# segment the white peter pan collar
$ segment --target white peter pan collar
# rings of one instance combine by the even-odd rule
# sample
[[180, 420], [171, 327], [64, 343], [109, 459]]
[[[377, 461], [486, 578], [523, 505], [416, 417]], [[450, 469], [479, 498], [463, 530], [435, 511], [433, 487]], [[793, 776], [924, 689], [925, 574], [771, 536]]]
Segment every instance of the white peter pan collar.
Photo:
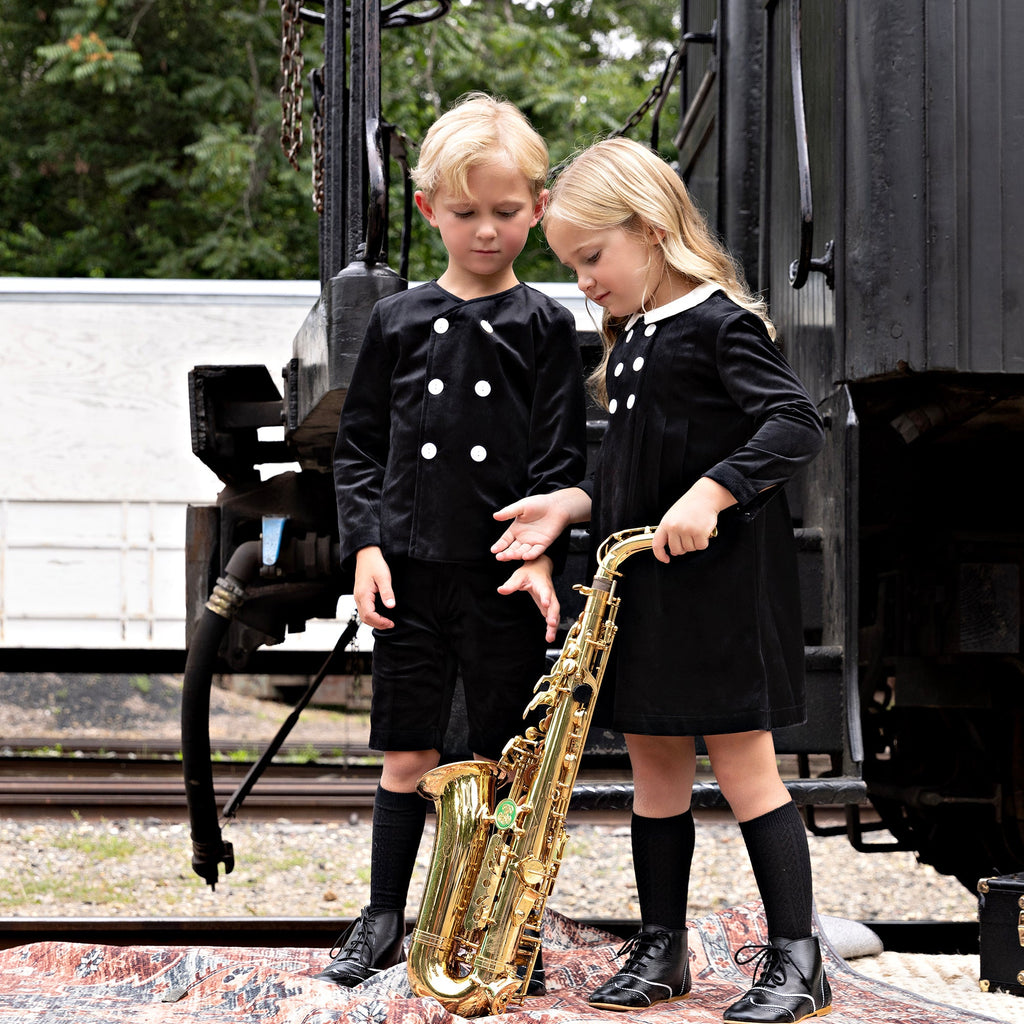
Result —
[[645, 323], [650, 324], [674, 315], [703, 303], [715, 292], [720, 290], [720, 286], [712, 282], [707, 282], [693, 288], [686, 294], [664, 305], [645, 312], [634, 313], [625, 325], [624, 330], [633, 327], [638, 320], [643, 319]]

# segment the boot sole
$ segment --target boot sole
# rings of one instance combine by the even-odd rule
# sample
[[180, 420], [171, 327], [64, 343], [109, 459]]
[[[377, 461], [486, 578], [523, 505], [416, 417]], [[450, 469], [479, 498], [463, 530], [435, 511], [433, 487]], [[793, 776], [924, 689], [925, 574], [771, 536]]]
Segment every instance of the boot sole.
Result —
[[688, 1000], [692, 994], [688, 992], [678, 996], [638, 1006], [633, 1006], [617, 1004], [594, 1002], [588, 1002], [589, 1006], [594, 1008], [601, 1009], [624, 1012], [644, 1010], [670, 1003]]
[[[799, 1024], [803, 1021], [809, 1020], [815, 1017], [822, 1017], [832, 1012], [833, 1007], [830, 1003], [829, 1005], [797, 1019], [791, 1024]], [[748, 1021], [741, 1021], [731, 1018], [724, 1018], [724, 1024], [752, 1024]]]

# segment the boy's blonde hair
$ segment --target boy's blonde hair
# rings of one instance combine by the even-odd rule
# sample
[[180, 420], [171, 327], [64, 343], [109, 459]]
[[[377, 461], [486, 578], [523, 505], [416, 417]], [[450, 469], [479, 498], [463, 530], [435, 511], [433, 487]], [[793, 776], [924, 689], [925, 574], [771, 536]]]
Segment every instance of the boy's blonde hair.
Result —
[[422, 144], [417, 165], [411, 172], [413, 183], [431, 200], [441, 186], [459, 197], [468, 192], [468, 175], [471, 169], [481, 163], [504, 159], [526, 176], [536, 202], [544, 188], [549, 166], [549, 154], [545, 143], [522, 112], [510, 102], [497, 99], [483, 93], [471, 93], [461, 99], [430, 127]]
[[[665, 234], [659, 246], [668, 266], [697, 285], [708, 282], [718, 285], [731, 300], [760, 317], [773, 340], [776, 331], [768, 316], [765, 301], [751, 293], [735, 260], [713, 235], [678, 174], [664, 160], [647, 147], [626, 138], [614, 138], [597, 143], [578, 155], [553, 182], [543, 222], [558, 219], [587, 230], [604, 230], [618, 226], [650, 244], [648, 228], [658, 228]], [[609, 354], [614, 338], [611, 328], [617, 323], [605, 310], [602, 322], [605, 357], [590, 377], [590, 386], [602, 403], [607, 402], [604, 379]]]

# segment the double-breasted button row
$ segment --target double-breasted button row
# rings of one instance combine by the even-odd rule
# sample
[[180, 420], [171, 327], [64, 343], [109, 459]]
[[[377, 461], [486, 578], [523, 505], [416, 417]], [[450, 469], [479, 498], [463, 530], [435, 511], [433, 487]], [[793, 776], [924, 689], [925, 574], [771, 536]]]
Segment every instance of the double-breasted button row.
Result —
[[[445, 382], [441, 377], [436, 377], [427, 382], [427, 390], [430, 396], [438, 397], [445, 391]], [[485, 398], [491, 395], [493, 388], [491, 382], [485, 379], [479, 379], [473, 386], [473, 391], [477, 396]], [[471, 459], [476, 462], [484, 462], [488, 456], [487, 449], [482, 445], [475, 445], [470, 448], [469, 453]], [[422, 458], [430, 460], [436, 457], [438, 453], [438, 448], [436, 444], [428, 441], [421, 446], [420, 453]], [[438, 334], [446, 334], [451, 325], [446, 317], [438, 317], [433, 324], [433, 331]], [[478, 326], [487, 334], [493, 334], [494, 328], [487, 320], [481, 319]]]
[[[438, 453], [438, 447], [432, 442], [426, 442], [421, 447], [420, 453], [423, 458], [427, 460], [433, 459]], [[481, 445], [476, 445], [471, 448], [469, 453], [472, 460], [476, 462], [483, 462], [487, 457], [487, 451], [485, 447]]]
[[[448, 319], [444, 317], [439, 317], [434, 321], [433, 326], [435, 333], [442, 334], [446, 333], [450, 327], [450, 323]], [[494, 330], [493, 326], [485, 319], [481, 319], [478, 324], [487, 334], [492, 334]]]
[[[488, 397], [491, 393], [492, 387], [489, 381], [482, 379], [474, 383], [474, 392], [481, 397]], [[439, 395], [445, 390], [445, 383], [439, 378], [434, 378], [428, 382], [427, 387], [428, 392], [435, 397]]]

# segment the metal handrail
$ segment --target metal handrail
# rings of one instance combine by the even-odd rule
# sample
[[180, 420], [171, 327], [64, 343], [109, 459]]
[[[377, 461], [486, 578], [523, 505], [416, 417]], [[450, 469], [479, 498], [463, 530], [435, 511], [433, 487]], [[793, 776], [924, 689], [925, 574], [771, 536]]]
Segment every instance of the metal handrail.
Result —
[[824, 257], [812, 258], [814, 225], [813, 202], [803, 85], [801, 31], [802, 0], [791, 0], [790, 16], [790, 64], [800, 199], [800, 246], [798, 258], [790, 264], [789, 273], [790, 285], [797, 290], [805, 285], [811, 272], [824, 272], [828, 288], [834, 287], [833, 241], [827, 242]]

